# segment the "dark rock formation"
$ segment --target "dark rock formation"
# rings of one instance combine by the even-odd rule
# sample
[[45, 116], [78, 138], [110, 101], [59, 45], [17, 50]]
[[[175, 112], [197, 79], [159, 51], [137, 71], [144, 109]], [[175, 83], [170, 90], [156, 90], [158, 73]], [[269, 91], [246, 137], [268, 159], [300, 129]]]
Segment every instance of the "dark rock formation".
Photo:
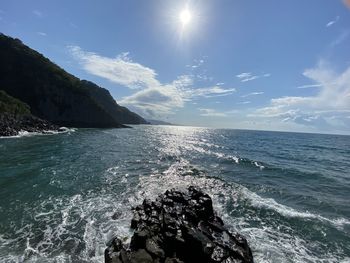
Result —
[[109, 128], [115, 128], [126, 127], [121, 124], [138, 124], [147, 123], [143, 118], [123, 107], [119, 106], [107, 90], [100, 87], [91, 82], [83, 81], [68, 73], [64, 70], [39, 53], [25, 45], [19, 40], [4, 35], [0, 33], [0, 89], [4, 90], [11, 96], [20, 100], [29, 106], [32, 114], [38, 117], [49, 121], [58, 125], [74, 127]]
[[62, 131], [58, 126], [54, 125], [49, 122], [36, 117], [31, 114], [29, 106], [21, 101], [8, 95], [4, 90], [0, 90], [0, 136], [13, 136], [17, 135], [21, 131], [33, 132], [44, 133], [50, 131]]
[[7, 114], [0, 114], [0, 136], [14, 136], [18, 135], [20, 131], [34, 132], [41, 133], [45, 133], [55, 131], [64, 131], [59, 126], [51, 124], [50, 122], [41, 119], [29, 114], [27, 115], [18, 115], [18, 116]]
[[222, 220], [214, 213], [211, 199], [208, 195], [190, 186], [187, 193], [171, 190], [160, 196], [154, 201], [145, 199], [143, 204], [133, 209], [134, 215], [130, 226], [135, 230], [130, 243], [127, 247], [116, 237], [109, 242], [105, 251], [105, 262], [108, 263], [150, 263], [154, 262], [165, 263], [197, 263], [215, 262], [236, 263], [240, 262], [243, 263], [253, 262], [252, 254], [245, 238], [238, 234], [232, 234], [226, 229]]

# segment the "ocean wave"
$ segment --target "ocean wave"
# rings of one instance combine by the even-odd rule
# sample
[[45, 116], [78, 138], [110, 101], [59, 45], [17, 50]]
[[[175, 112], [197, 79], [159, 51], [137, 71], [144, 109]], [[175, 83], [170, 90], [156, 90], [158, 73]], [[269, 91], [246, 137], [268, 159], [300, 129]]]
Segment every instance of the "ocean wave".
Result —
[[[38, 206], [33, 212], [36, 223], [32, 223], [16, 230], [15, 239], [3, 236], [0, 237], [1, 242], [0, 247], [0, 258], [6, 262], [103, 262], [104, 254], [105, 244], [115, 233], [119, 236], [128, 238], [132, 234], [129, 228], [129, 224], [131, 217], [130, 204], [128, 204], [128, 197], [123, 198], [124, 194], [104, 194], [102, 195], [97, 193], [85, 196], [78, 194], [70, 197], [50, 199], [42, 202]], [[111, 218], [115, 212], [119, 213], [118, 217]], [[48, 211], [47, 207], [54, 207]]]
[[[161, 173], [157, 172], [138, 176], [134, 183], [126, 174], [121, 172], [119, 166], [114, 166], [106, 170], [103, 178], [107, 187], [99, 191], [92, 191], [88, 193], [69, 196], [52, 197], [38, 202], [34, 209], [27, 212], [33, 215], [34, 221], [16, 230], [15, 239], [8, 236], [0, 236], [0, 257], [6, 262], [103, 262], [105, 243], [116, 234], [129, 243], [132, 232], [129, 227], [132, 215], [130, 207], [138, 205], [145, 198], [153, 199], [170, 188], [183, 190], [192, 185], [199, 187], [213, 198], [214, 208], [232, 230], [240, 232], [246, 236], [252, 248], [256, 262], [286, 262], [286, 258], [293, 262], [341, 262], [345, 258], [341, 248], [336, 248], [331, 252], [316, 253], [318, 247], [322, 251], [322, 244], [316, 242], [309, 245], [309, 240], [297, 235], [285, 219], [278, 223], [278, 227], [272, 224], [273, 218], [262, 218], [257, 211], [264, 209], [272, 210], [285, 218], [294, 217], [300, 219], [311, 218], [334, 226], [338, 229], [350, 222], [346, 218], [330, 219], [310, 213], [302, 212], [278, 203], [272, 199], [262, 197], [239, 184], [229, 183], [219, 178], [208, 176], [205, 171], [192, 165], [185, 158], [180, 158]], [[240, 215], [232, 216], [232, 210], [243, 210]], [[116, 184], [124, 188], [121, 192], [115, 190]], [[260, 222], [258, 225], [251, 222]]]
[[[293, 262], [335, 262], [339, 262], [344, 259], [344, 251], [340, 248], [332, 252], [326, 252], [317, 254], [317, 247], [323, 248], [323, 244], [315, 242], [310, 245], [308, 240], [303, 237], [297, 235], [293, 229], [288, 225], [286, 218], [294, 217], [301, 221], [301, 225], [304, 219], [312, 219], [328, 224], [342, 232], [344, 225], [350, 224], [348, 220], [344, 218], [329, 219], [320, 215], [298, 211], [292, 208], [278, 203], [274, 199], [263, 198], [240, 185], [232, 183], [228, 183], [218, 178], [205, 176], [205, 173], [198, 173], [194, 176], [187, 172], [183, 173], [190, 168], [189, 162], [183, 159], [181, 161], [173, 164], [161, 175], [147, 176], [140, 177], [140, 182], [134, 199], [141, 200], [144, 198], [153, 198], [167, 189], [172, 188], [183, 190], [191, 185], [198, 186], [206, 192], [212, 197], [215, 208], [227, 224], [235, 231], [240, 232], [246, 236], [253, 247], [254, 255], [256, 262], [286, 262], [287, 257]], [[257, 210], [268, 209], [281, 215], [284, 219], [277, 223], [281, 225], [276, 228], [275, 224], [270, 225], [273, 218], [259, 218], [259, 214]], [[229, 204], [233, 205], [233, 209], [244, 209], [241, 215], [237, 217], [233, 217], [230, 210], [227, 210]], [[254, 227], [251, 222], [260, 221], [260, 227]], [[247, 211], [251, 209], [256, 210], [251, 214]], [[286, 231], [281, 231], [279, 227], [287, 229]], [[193, 167], [197, 171], [201, 170]]]
[[265, 169], [267, 166], [261, 162], [253, 160], [247, 159], [249, 158], [244, 158], [233, 155], [227, 155], [223, 153], [213, 152], [211, 152], [209, 153], [215, 156], [219, 159], [221, 159], [232, 162], [236, 164], [251, 165], [256, 167], [260, 169], [261, 170]]
[[[264, 198], [246, 188], [246, 187], [236, 184], [232, 183], [228, 183], [224, 181], [219, 178], [213, 177], [209, 177], [203, 172], [201, 170], [190, 165], [189, 162], [182, 159], [181, 161], [173, 164], [167, 170], [163, 172], [164, 175], [173, 176], [177, 177], [172, 184], [174, 184], [173, 187], [179, 187], [183, 189], [192, 184], [202, 187], [207, 185], [200, 185], [203, 179], [211, 181], [219, 185], [214, 189], [216, 189], [220, 186], [230, 189], [230, 192], [239, 192], [241, 196], [245, 199], [249, 200], [254, 207], [262, 207], [267, 208], [273, 210], [286, 217], [292, 217], [305, 218], [316, 219], [320, 221], [328, 223], [339, 229], [343, 229], [343, 227], [350, 224], [350, 220], [343, 218], [336, 218], [332, 219], [316, 214], [309, 212], [301, 212], [288, 206], [279, 203], [272, 198]], [[194, 170], [195, 176], [186, 182], [184, 182], [183, 176], [192, 175], [192, 174], [189, 170]]]
[[60, 134], [67, 133], [75, 132], [78, 129], [74, 128], [61, 127], [60, 129], [61, 129], [60, 131], [50, 130], [45, 130], [41, 132], [30, 132], [23, 130], [19, 131], [17, 135], [11, 136], [0, 136], [0, 140], [2, 138], [19, 138], [26, 137], [39, 136], [37, 135], [43, 136]]
[[350, 220], [343, 218], [336, 218], [332, 219], [316, 214], [309, 212], [302, 212], [285, 205], [279, 203], [272, 198], [264, 198], [255, 193], [250, 191], [246, 188], [242, 186], [241, 190], [244, 195], [250, 200], [253, 206], [259, 208], [263, 207], [277, 212], [281, 215], [288, 217], [301, 218], [316, 219], [320, 221], [328, 223], [340, 230], [343, 230], [344, 226], [350, 225]]

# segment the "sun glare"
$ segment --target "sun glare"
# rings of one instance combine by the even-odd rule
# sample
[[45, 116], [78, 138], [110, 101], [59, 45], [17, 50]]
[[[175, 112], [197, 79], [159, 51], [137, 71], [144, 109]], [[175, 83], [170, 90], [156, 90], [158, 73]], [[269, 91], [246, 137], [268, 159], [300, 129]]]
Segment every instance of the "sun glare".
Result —
[[191, 19], [192, 18], [191, 13], [188, 9], [183, 9], [185, 10], [182, 10], [179, 16], [179, 19], [183, 26], [185, 26], [190, 23]]

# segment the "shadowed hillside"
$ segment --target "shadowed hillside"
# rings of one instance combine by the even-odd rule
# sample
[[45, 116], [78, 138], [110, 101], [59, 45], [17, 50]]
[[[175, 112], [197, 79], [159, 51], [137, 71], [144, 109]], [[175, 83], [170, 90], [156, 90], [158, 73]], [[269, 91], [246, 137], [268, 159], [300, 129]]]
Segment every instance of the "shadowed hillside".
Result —
[[29, 114], [30, 114], [30, 110], [28, 105], [19, 100], [12, 97], [2, 90], [0, 90], [0, 114], [20, 115]]
[[146, 122], [143, 118], [125, 108], [118, 105], [107, 90], [99, 87], [91, 82], [83, 81], [68, 73], [64, 70], [39, 53], [23, 44], [20, 40], [5, 36], [4, 34], [0, 34], [0, 89], [4, 90], [10, 95], [21, 100], [30, 106], [31, 112], [34, 115], [52, 122], [59, 125], [79, 127], [123, 127], [122, 123], [127, 124], [141, 124]]

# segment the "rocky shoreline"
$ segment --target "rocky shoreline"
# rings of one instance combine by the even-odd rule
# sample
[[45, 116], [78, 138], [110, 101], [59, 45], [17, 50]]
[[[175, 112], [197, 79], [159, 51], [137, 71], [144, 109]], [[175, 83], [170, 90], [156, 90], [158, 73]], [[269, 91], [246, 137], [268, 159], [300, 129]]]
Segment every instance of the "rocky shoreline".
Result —
[[174, 190], [167, 191], [163, 194], [153, 201], [145, 199], [142, 204], [133, 209], [134, 216], [131, 221], [131, 227], [134, 231], [130, 244], [126, 245], [117, 237], [115, 237], [107, 243], [107, 247], [105, 251], [105, 262], [108, 263], [164, 263], [194, 263], [198, 262], [203, 263], [209, 262], [238, 263], [252, 263], [253, 259], [251, 250], [245, 238], [237, 233], [233, 234], [228, 231], [223, 222], [214, 212], [211, 198], [206, 194], [191, 186], [187, 192], [181, 192]]
[[16, 116], [11, 114], [0, 114], [0, 136], [15, 136], [24, 131], [34, 133], [45, 133], [55, 131], [59, 132], [64, 130], [58, 126], [29, 114], [27, 115], [20, 115]]

